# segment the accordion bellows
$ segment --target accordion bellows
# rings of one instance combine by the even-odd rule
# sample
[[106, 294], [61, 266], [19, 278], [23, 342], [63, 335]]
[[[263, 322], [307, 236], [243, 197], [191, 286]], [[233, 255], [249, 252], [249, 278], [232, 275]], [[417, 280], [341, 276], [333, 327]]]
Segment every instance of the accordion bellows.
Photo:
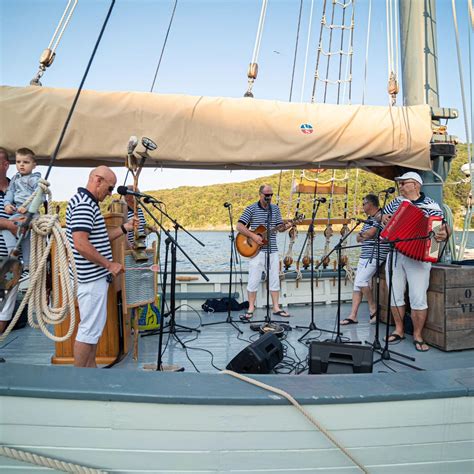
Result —
[[[419, 261], [430, 262], [437, 262], [440, 244], [434, 239], [434, 234], [438, 228], [442, 225], [442, 217], [436, 216], [426, 216], [422, 210], [408, 201], [403, 201], [397, 210], [393, 215], [380, 235], [381, 238], [390, 241], [402, 240], [395, 243], [395, 248], [404, 255]], [[416, 240], [405, 240], [407, 239], [418, 239]]]

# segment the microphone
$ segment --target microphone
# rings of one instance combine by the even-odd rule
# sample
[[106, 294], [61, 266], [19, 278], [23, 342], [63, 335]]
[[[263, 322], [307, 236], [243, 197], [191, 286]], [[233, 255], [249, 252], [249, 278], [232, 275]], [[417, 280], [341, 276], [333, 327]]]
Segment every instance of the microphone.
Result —
[[314, 201], [317, 201], [321, 203], [325, 203], [327, 200], [326, 198], [322, 197], [320, 198], [314, 198]]
[[117, 189], [118, 194], [125, 196], [125, 195], [129, 195], [134, 196], [138, 198], [144, 198], [144, 202], [146, 199], [146, 202], [151, 202], [162, 203], [162, 201], [160, 201], [153, 197], [153, 196], [138, 192], [134, 191], [130, 189], [125, 186], [119, 186]]
[[394, 193], [396, 189], [394, 188], [396, 187], [390, 187], [386, 189], [380, 191], [379, 194], [383, 193], [390, 194]]
[[228, 208], [232, 206], [233, 205], [229, 202], [226, 202], [222, 205], [226, 208]]
[[134, 151], [138, 144], [138, 138], [135, 136], [131, 136], [129, 139], [127, 147], [127, 153], [128, 155], [132, 155], [133, 151]]

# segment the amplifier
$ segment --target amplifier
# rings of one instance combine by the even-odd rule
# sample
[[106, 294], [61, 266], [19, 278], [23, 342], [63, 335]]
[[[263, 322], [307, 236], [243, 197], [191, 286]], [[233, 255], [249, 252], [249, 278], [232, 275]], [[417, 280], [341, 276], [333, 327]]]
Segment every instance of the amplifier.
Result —
[[366, 346], [313, 341], [310, 346], [309, 353], [309, 374], [340, 374], [363, 373], [371, 373], [373, 369], [373, 350], [371, 346]]

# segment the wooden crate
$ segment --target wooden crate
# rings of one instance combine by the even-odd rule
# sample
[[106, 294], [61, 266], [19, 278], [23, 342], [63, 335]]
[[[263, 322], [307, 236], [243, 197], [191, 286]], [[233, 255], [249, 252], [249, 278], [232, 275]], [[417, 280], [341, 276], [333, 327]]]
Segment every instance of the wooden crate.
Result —
[[[474, 348], [474, 267], [470, 266], [439, 264], [434, 264], [431, 271], [428, 293], [428, 318], [423, 333], [423, 337], [426, 342], [445, 351], [468, 349]], [[381, 276], [380, 294], [381, 310], [381, 319], [383, 323], [387, 321], [387, 289], [384, 272]]]

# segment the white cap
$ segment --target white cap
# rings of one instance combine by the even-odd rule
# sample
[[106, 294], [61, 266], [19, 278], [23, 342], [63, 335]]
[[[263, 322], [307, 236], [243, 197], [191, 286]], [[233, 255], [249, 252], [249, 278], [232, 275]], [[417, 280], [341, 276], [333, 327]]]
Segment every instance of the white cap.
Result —
[[409, 180], [409, 179], [413, 180], [417, 182], [421, 185], [423, 185], [423, 181], [421, 177], [418, 173], [409, 171], [411, 172], [407, 172], [400, 176], [395, 178], [395, 181]]

